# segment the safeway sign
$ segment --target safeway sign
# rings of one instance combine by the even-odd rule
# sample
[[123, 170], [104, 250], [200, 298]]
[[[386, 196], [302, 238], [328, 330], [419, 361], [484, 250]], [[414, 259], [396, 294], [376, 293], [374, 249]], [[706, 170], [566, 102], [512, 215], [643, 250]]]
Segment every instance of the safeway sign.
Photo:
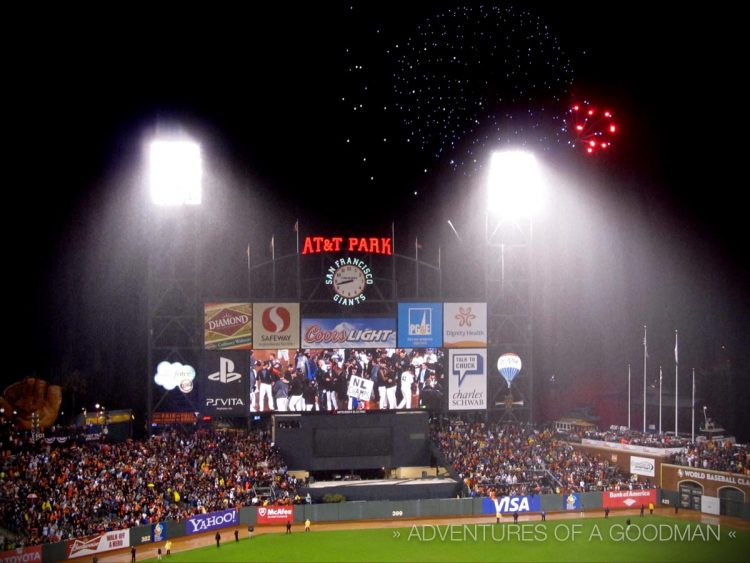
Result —
[[294, 520], [294, 507], [257, 507], [257, 524], [279, 524]]

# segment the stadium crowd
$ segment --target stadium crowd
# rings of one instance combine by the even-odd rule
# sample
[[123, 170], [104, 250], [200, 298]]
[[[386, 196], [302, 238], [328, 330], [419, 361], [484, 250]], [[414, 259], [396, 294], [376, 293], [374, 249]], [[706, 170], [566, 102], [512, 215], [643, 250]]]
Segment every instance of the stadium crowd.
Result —
[[537, 430], [528, 425], [474, 422], [470, 423], [451, 418], [431, 427], [432, 440], [438, 445], [446, 459], [465, 482], [472, 496], [499, 495], [524, 495], [648, 488], [653, 488], [654, 484], [647, 481], [634, 481], [606, 459], [577, 451], [573, 446], [558, 439], [553, 428]]
[[25, 545], [51, 542], [170, 519], [184, 519], [194, 514], [253, 504], [289, 504], [303, 501], [297, 493], [297, 480], [289, 475], [267, 432], [224, 432], [203, 429], [188, 433], [171, 430], [144, 441], [129, 440], [121, 443], [93, 443], [63, 447], [45, 445], [17, 448], [18, 444], [6, 439], [0, 451], [0, 522]]
[[728, 440], [718, 441], [708, 440], [703, 442], [689, 443], [684, 451], [670, 455], [670, 463], [698, 468], [750, 475], [750, 451], [747, 444], [738, 444]]
[[688, 437], [677, 437], [673, 435], [646, 433], [624, 427], [620, 427], [614, 426], [607, 430], [592, 430], [581, 433], [580, 437], [586, 439], [627, 444], [651, 447], [656, 448], [677, 448], [686, 447], [690, 441]]
[[[72, 440], [64, 445], [28, 441], [28, 436], [12, 430], [9, 424], [0, 424], [0, 522], [23, 546], [56, 541], [171, 519], [183, 519], [192, 515], [240, 506], [303, 503], [299, 491], [302, 484], [289, 474], [267, 431], [220, 431], [209, 429], [167, 430], [144, 441], [129, 440], [119, 443]], [[539, 429], [523, 424], [469, 422], [456, 417], [434, 417], [431, 422], [431, 438], [466, 485], [471, 496], [526, 495], [651, 488], [656, 485], [646, 480], [634, 480], [605, 458], [579, 451], [551, 426]], [[750, 453], [746, 445], [711, 440], [686, 444], [682, 451], [671, 456], [670, 462], [693, 467], [750, 474]], [[607, 441], [613, 441], [612, 429], [594, 434]], [[676, 447], [675, 439], [664, 437], [664, 447]], [[0, 541], [0, 551], [14, 545]]]

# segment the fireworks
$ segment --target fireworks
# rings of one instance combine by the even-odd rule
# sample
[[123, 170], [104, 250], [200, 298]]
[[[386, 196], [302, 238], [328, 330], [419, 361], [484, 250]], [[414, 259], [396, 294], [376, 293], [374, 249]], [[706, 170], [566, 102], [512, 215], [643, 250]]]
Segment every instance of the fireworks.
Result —
[[532, 145], [544, 151], [567, 140], [562, 133], [566, 106], [573, 74], [570, 60], [561, 48], [557, 38], [538, 16], [510, 7], [476, 5], [458, 7], [414, 18], [411, 24], [406, 17], [398, 25], [378, 24], [369, 12], [350, 22], [353, 28], [367, 24], [373, 35], [357, 38], [362, 47], [346, 48], [345, 57], [351, 88], [339, 96], [341, 105], [349, 112], [347, 132], [342, 137], [346, 152], [356, 158], [363, 178], [391, 184], [396, 178], [385, 178], [396, 162], [426, 173], [436, 167], [446, 167], [466, 175], [478, 174], [488, 162], [488, 154], [502, 145]]
[[391, 49], [396, 69], [392, 77], [396, 108], [402, 117], [408, 142], [413, 143], [436, 159], [445, 159], [454, 169], [485, 157], [488, 148], [501, 143], [525, 144], [531, 142], [548, 146], [550, 141], [559, 142], [562, 100], [573, 79], [571, 67], [556, 38], [537, 16], [508, 7], [486, 6], [466, 7], [448, 10], [426, 19], [408, 38]]
[[612, 112], [607, 109], [600, 109], [585, 101], [573, 104], [568, 111], [568, 122], [567, 129], [574, 138], [568, 142], [573, 147], [582, 149], [588, 154], [594, 154], [611, 148], [613, 136], [618, 132], [618, 127], [614, 121]]

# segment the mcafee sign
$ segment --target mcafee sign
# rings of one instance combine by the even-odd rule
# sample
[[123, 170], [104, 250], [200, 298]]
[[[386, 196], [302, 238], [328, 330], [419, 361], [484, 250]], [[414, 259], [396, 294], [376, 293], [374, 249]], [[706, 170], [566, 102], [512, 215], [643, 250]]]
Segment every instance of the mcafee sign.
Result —
[[257, 507], [257, 524], [276, 524], [285, 523], [289, 520], [294, 521], [294, 506], [270, 506], [266, 507]]

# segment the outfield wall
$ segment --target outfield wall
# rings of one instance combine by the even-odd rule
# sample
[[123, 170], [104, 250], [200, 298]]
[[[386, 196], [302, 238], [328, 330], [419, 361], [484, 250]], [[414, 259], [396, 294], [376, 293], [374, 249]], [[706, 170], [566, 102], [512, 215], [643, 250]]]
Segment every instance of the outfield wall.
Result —
[[[498, 503], [488, 498], [454, 498], [395, 501], [360, 501], [325, 504], [306, 504], [289, 507], [242, 507], [236, 514], [231, 510], [191, 517], [208, 523], [214, 515], [227, 517], [232, 512], [231, 524], [226, 517], [220, 523], [222, 527], [234, 525], [244, 531], [249, 526], [259, 526], [270, 524], [283, 525], [289, 517], [298, 526], [308, 519], [313, 523], [378, 520], [393, 521], [425, 518], [445, 518], [445, 524], [451, 524], [450, 518], [477, 517], [495, 518], [497, 507], [501, 506], [506, 519], [513, 512], [533, 514], [570, 511], [601, 511], [605, 505], [620, 506], [612, 503], [612, 497], [639, 499], [621, 506], [636, 509], [640, 506], [644, 491], [603, 492], [576, 493], [571, 495], [546, 495], [526, 497], [506, 497]], [[185, 519], [135, 527], [128, 529], [127, 546], [136, 546], [188, 535], [191, 527]], [[72, 540], [41, 545], [42, 562], [65, 561]], [[673, 505], [680, 495], [675, 491], [653, 490], [648, 494], [654, 496], [658, 503]], [[85, 542], [103, 547], [102, 552], [107, 551], [107, 546], [97, 536]], [[742, 506], [742, 517], [750, 521], [750, 503]], [[39, 546], [35, 546], [26, 550], [38, 550]]]

